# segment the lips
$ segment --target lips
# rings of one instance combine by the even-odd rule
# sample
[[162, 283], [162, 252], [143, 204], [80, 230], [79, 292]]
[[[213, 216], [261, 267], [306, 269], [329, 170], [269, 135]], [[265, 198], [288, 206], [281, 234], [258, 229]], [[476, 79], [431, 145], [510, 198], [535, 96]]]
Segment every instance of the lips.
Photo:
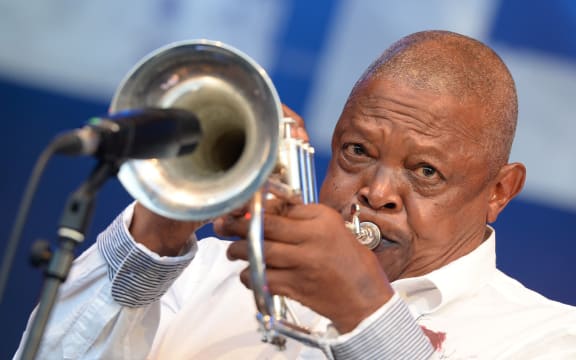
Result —
[[397, 246], [398, 244], [397, 242], [386, 237], [382, 236], [381, 239], [380, 244], [372, 251], [381, 251], [394, 246]]
[[393, 230], [390, 225], [385, 225], [381, 222], [377, 223], [373, 217], [364, 217], [361, 221], [368, 221], [375, 225], [379, 229], [380, 233], [380, 242], [372, 251], [377, 252], [393, 247], [398, 246], [403, 242], [398, 239], [402, 239], [401, 234], [397, 231]]
[[[360, 224], [367, 225], [370, 230], [371, 226], [378, 228], [368, 232], [372, 234], [380, 237], [380, 242], [375, 247], [368, 244], [373, 242], [369, 240], [365, 244], [361, 239], [360, 242], [366, 245], [375, 252], [379, 252], [399, 245], [404, 242], [400, 240], [404, 238], [401, 231], [397, 230], [393, 224], [388, 221], [381, 221], [384, 219], [378, 219], [379, 217], [372, 209], [363, 207], [362, 208], [352, 205], [352, 215], [343, 216], [346, 218], [357, 216]], [[344, 213], [346, 211], [340, 211]], [[353, 224], [351, 222], [347, 224]]]

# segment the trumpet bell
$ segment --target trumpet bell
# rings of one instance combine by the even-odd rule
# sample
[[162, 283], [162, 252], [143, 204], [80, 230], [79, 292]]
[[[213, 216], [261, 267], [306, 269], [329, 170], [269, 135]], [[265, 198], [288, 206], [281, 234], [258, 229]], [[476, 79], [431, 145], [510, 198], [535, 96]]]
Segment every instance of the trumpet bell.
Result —
[[130, 71], [117, 90], [110, 107], [111, 113], [127, 109], [138, 109], [152, 107], [184, 109], [194, 113], [199, 119], [203, 135], [194, 153], [167, 159], [131, 160], [121, 165], [118, 177], [121, 183], [132, 196], [153, 212], [176, 220], [206, 220], [228, 212], [245, 204], [265, 182], [276, 164], [279, 132], [282, 110], [280, 100], [269, 76], [256, 62], [239, 50], [219, 42], [204, 40], [196, 40], [171, 44], [148, 55]]

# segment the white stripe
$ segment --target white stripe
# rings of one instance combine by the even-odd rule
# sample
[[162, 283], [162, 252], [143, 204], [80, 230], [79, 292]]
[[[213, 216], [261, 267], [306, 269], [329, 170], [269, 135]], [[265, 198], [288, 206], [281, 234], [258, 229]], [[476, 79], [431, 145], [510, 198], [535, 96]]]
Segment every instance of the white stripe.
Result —
[[370, 359], [429, 359], [434, 351], [425, 335], [417, 324], [415, 320], [409, 312], [407, 307], [400, 298], [394, 298], [394, 302], [381, 317], [363, 331], [362, 334], [370, 333], [369, 336], [359, 334], [343, 344], [334, 345], [332, 349], [335, 359], [365, 358]]
[[65, 237], [73, 240], [79, 243], [83, 242], [85, 238], [84, 234], [74, 229], [69, 228], [65, 228], [63, 227], [64, 228], [59, 228], [58, 233], [59, 237]]
[[154, 259], [136, 245], [125, 231], [122, 216], [120, 214], [106, 231], [100, 235], [97, 242], [99, 250], [109, 266], [108, 274], [112, 282], [112, 297], [123, 306], [134, 307], [144, 306], [159, 300], [190, 262], [193, 257], [183, 257], [181, 261], [172, 261], [163, 264], [159, 259]]

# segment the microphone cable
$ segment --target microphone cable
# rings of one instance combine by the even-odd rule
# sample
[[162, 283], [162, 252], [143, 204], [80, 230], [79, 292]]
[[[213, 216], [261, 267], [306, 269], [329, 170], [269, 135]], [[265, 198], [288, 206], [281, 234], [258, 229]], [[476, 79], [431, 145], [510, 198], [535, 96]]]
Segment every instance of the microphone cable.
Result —
[[70, 140], [67, 136], [56, 136], [42, 152], [38, 158], [35, 164], [31, 175], [26, 186], [23, 196], [21, 200], [15, 221], [6, 246], [0, 271], [0, 304], [2, 304], [4, 292], [7, 284], [11, 268], [19, 242], [29, 211], [41, 177], [45, 170], [46, 166], [53, 155], [65, 147], [69, 146]]

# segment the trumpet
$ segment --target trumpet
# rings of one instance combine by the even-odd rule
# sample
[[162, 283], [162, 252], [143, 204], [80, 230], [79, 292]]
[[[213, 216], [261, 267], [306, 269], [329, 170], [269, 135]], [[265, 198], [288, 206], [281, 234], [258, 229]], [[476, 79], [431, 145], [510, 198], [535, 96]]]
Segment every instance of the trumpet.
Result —
[[[235, 48], [217, 41], [193, 40], [169, 44], [151, 53], [134, 66], [117, 89], [110, 106], [110, 112], [153, 107], [182, 109], [192, 112], [200, 121], [203, 136], [193, 153], [177, 157], [158, 159], [130, 160], [122, 164], [118, 173], [118, 179], [131, 196], [155, 213], [172, 219], [202, 221], [217, 217], [249, 203], [251, 215], [248, 238], [250, 273], [257, 312], [256, 316], [263, 341], [283, 348], [288, 337], [312, 346], [321, 347], [322, 334], [315, 333], [295, 319], [285, 299], [269, 293], [266, 278], [266, 263], [263, 252], [263, 204], [267, 195], [264, 189], [269, 186], [288, 196], [299, 194], [305, 204], [317, 202], [314, 162], [314, 148], [306, 142], [292, 137], [293, 119], [283, 117], [281, 103], [274, 85], [264, 69], [247, 55]], [[359, 206], [351, 208], [351, 220], [347, 225], [361, 243], [373, 249], [380, 243], [380, 232], [376, 224], [359, 221]]]

